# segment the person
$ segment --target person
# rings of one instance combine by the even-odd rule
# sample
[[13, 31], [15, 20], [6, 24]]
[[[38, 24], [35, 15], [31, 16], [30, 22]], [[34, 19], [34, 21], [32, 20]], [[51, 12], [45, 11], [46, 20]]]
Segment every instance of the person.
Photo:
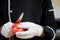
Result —
[[54, 40], [56, 35], [55, 32], [56, 23], [55, 20], [53, 12], [54, 14], [52, 5], [51, 0], [10, 0], [10, 10], [11, 10], [10, 14], [11, 18], [11, 22], [10, 23], [9, 19], [8, 15], [9, 17], [8, 12], [8, 0], [0, 0], [0, 6], [1, 4], [0, 9], [0, 25], [1, 37], [0, 35], [1, 40], [7, 40], [11, 37], [13, 36], [11, 32], [12, 26], [21, 14], [23, 11], [24, 13], [24, 15], [21, 22], [17, 27], [20, 28], [26, 28], [27, 30], [23, 32], [16, 32], [14, 36], [14, 40]]

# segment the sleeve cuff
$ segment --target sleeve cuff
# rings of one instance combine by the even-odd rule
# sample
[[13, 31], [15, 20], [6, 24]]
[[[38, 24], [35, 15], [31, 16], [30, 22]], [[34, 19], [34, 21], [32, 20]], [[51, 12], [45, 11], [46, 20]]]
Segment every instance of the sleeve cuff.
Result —
[[[45, 26], [44, 29], [45, 34], [45, 38], [53, 40], [55, 39], [56, 35], [56, 34], [53, 28], [49, 27], [50, 26]], [[47, 37], [48, 37], [49, 38], [47, 38]]]

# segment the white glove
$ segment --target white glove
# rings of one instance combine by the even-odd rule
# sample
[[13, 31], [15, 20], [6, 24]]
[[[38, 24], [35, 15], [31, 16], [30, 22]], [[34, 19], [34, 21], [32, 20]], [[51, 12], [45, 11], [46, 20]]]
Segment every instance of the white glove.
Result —
[[37, 24], [30, 22], [23, 22], [19, 24], [18, 27], [20, 28], [24, 28], [29, 30], [22, 32], [16, 32], [16, 37], [19, 38], [24, 39], [33, 38], [35, 36], [41, 36], [41, 35], [43, 32], [43, 27]]
[[12, 36], [12, 31], [11, 33], [13, 23], [12, 22], [8, 22], [6, 23], [2, 26], [2, 28], [1, 33], [4, 37], [9, 38]]

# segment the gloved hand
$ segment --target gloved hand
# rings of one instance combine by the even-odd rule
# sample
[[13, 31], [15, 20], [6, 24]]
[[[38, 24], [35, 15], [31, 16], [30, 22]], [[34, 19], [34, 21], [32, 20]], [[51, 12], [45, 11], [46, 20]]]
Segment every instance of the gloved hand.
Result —
[[29, 30], [22, 32], [16, 32], [16, 37], [19, 38], [24, 39], [33, 38], [35, 36], [41, 36], [41, 35], [43, 32], [43, 27], [37, 24], [30, 22], [23, 22], [19, 24], [18, 27], [20, 28], [24, 28]]
[[12, 22], [8, 22], [6, 23], [2, 26], [1, 33], [4, 37], [9, 38], [12, 36], [12, 31], [11, 33], [13, 23]]

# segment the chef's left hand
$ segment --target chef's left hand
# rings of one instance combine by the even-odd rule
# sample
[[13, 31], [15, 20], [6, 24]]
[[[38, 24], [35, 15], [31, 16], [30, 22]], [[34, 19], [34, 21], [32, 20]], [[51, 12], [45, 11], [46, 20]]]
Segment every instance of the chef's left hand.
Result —
[[22, 22], [17, 26], [20, 28], [24, 28], [29, 30], [21, 32], [16, 32], [16, 37], [19, 38], [24, 39], [33, 38], [35, 36], [41, 36], [43, 32], [43, 27], [37, 24], [30, 22]]

